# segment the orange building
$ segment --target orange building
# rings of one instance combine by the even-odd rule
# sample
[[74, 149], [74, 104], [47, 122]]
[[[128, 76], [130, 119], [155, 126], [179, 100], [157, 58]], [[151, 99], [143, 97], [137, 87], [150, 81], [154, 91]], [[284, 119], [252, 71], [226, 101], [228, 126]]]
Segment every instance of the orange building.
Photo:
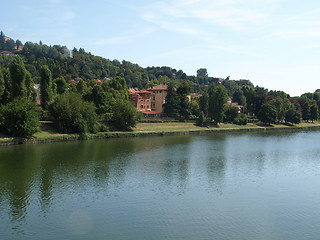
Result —
[[167, 95], [168, 87], [168, 85], [166, 84], [162, 84], [146, 89], [151, 92], [152, 92], [151, 99], [152, 104], [151, 107], [152, 111], [163, 113], [163, 104], [165, 103], [165, 99]]
[[134, 103], [137, 108], [137, 110], [143, 112], [146, 118], [147, 117], [155, 117], [160, 116], [163, 112], [163, 104], [165, 103], [165, 99], [167, 94], [168, 86], [167, 84], [162, 84], [153, 87], [146, 90], [139, 90], [131, 88], [129, 89], [130, 95], [129, 93], [130, 100]]
[[131, 88], [129, 89], [130, 93], [129, 96], [131, 101], [134, 102], [137, 108], [137, 110], [144, 112], [147, 111], [151, 111], [151, 93], [150, 91], [142, 90], [138, 90]]

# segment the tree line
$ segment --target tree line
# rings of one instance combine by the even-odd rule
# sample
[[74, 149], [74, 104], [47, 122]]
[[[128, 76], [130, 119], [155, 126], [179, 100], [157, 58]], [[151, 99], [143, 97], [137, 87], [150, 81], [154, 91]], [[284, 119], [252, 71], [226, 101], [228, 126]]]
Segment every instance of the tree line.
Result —
[[10, 63], [8, 68], [0, 68], [0, 131], [16, 137], [28, 138], [38, 131], [40, 120], [52, 120], [56, 129], [60, 132], [65, 133], [96, 133], [100, 131], [106, 131], [110, 128], [124, 130], [129, 130], [134, 127], [139, 117], [133, 104], [129, 101], [128, 96], [129, 92], [124, 78], [120, 77], [113, 78], [100, 84], [94, 80], [86, 81], [80, 80], [78, 83], [69, 85], [63, 77], [53, 79], [51, 71], [47, 65], [43, 65], [40, 69], [40, 86], [41, 106], [37, 106], [36, 101], [37, 95], [34, 85], [32, 74], [26, 70], [24, 62], [20, 56], [16, 56]]
[[[219, 84], [213, 83], [201, 91], [200, 97], [192, 97], [190, 102], [187, 97], [191, 92], [191, 85], [186, 81], [182, 81], [176, 90], [173, 85], [169, 85], [164, 111], [167, 115], [181, 121], [189, 119], [197, 120], [198, 124], [203, 126], [210, 122], [216, 125], [222, 122], [241, 124], [247, 124], [248, 120], [259, 121], [265, 124], [286, 123], [291, 124], [299, 124], [303, 120], [307, 122], [319, 119], [320, 98], [320, 88], [313, 93], [306, 93], [298, 97], [292, 97], [288, 94], [282, 91], [272, 91], [258, 86], [254, 87], [251, 83], [243, 80], [238, 81], [230, 80], [226, 80]], [[238, 104], [231, 104], [232, 102]]]

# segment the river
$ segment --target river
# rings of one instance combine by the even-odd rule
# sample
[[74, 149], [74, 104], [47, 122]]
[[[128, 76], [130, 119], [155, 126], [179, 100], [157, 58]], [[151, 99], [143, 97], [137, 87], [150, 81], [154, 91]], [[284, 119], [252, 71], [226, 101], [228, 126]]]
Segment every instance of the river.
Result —
[[305, 239], [319, 239], [320, 233], [320, 131], [301, 131], [297, 132], [220, 134], [198, 136], [145, 137], [57, 143], [0, 147], [0, 239], [107, 239], [118, 240], [136, 239], [140, 240], [165, 239], [241, 239], [245, 240], [274, 239]]

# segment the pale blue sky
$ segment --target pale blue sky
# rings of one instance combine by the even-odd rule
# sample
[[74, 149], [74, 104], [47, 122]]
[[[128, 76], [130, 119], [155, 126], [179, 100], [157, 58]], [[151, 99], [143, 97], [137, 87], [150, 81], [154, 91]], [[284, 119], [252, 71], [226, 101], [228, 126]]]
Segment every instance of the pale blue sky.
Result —
[[320, 87], [320, 1], [316, 0], [203, 0], [165, 0], [159, 1], [99, 0], [93, 1], [71, 0], [12, 0], [2, 2], [0, 28], [7, 36], [23, 41], [42, 42], [49, 45], [57, 44], [84, 49], [94, 54], [110, 59], [127, 60], [145, 67], [150, 66], [168, 66], [185, 71], [189, 75], [195, 75], [198, 68], [207, 68], [210, 76], [235, 79], [249, 79], [256, 85], [264, 86], [270, 90], [283, 90], [292, 95], [299, 95], [305, 92], [313, 92]]

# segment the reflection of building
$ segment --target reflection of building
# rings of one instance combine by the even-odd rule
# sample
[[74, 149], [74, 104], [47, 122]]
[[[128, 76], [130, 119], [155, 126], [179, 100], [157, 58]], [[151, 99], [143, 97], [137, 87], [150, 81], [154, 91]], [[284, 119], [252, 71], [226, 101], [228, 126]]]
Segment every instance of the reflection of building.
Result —
[[167, 84], [162, 84], [155, 86], [146, 90], [139, 90], [131, 88], [129, 89], [130, 93], [130, 100], [135, 103], [135, 107], [136, 106], [138, 111], [140, 111], [144, 113], [145, 117], [151, 117], [160, 116], [163, 112], [163, 104], [165, 103], [165, 99], [167, 94], [168, 86]]

